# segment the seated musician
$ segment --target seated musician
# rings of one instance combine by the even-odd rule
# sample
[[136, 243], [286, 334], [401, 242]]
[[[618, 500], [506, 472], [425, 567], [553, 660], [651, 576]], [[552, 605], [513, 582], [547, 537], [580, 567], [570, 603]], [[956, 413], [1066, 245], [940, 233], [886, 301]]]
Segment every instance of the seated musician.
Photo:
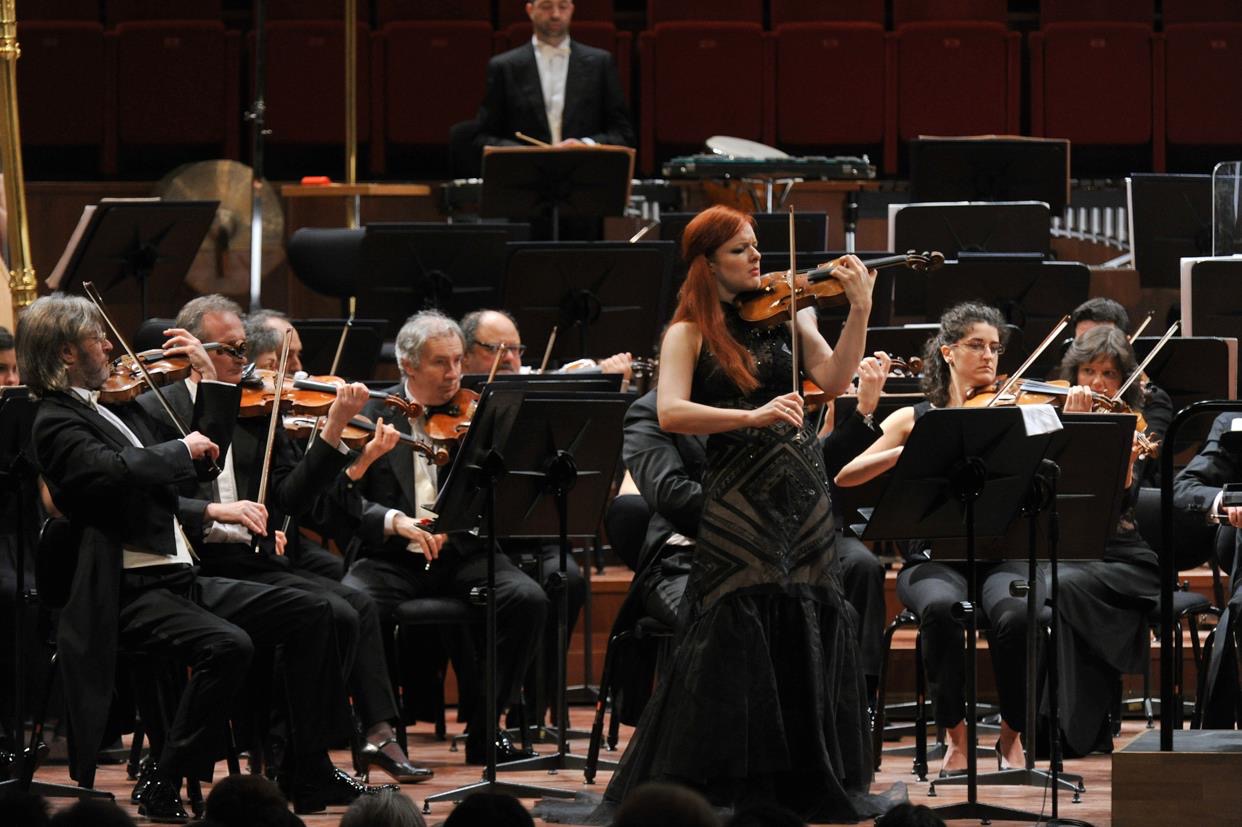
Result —
[[[386, 619], [402, 601], [426, 596], [449, 595], [468, 600], [472, 590], [485, 585], [489, 550], [484, 541], [467, 533], [450, 537], [430, 534], [417, 524], [435, 500], [439, 484], [447, 478], [448, 470], [429, 463], [422, 454], [396, 450], [380, 458], [358, 485], [366, 505], [358, 533], [363, 543], [362, 556], [345, 577], [344, 583], [369, 592]], [[459, 392], [465, 343], [457, 323], [435, 311], [423, 311], [407, 320], [397, 335], [395, 351], [404, 380], [386, 391], [430, 407], [446, 405]], [[542, 588], [517, 568], [506, 555], [496, 553], [496, 575], [498, 704], [502, 707], [517, 695], [521, 680], [531, 662], [543, 627], [548, 604]], [[486, 759], [487, 714], [499, 715], [500, 709], [487, 710], [482, 698], [475, 698], [475, 714], [470, 718], [466, 762], [481, 765]], [[498, 738], [498, 760], [504, 762], [529, 757], [531, 753], [516, 747], [502, 730]], [[424, 420], [399, 417], [393, 423], [401, 431], [425, 440]], [[364, 413], [379, 412], [377, 402]]]
[[[461, 327], [466, 343], [463, 372], [489, 374], [497, 352], [501, 352], [497, 373], [525, 373], [530, 369], [522, 365], [521, 358], [526, 350], [513, 317], [504, 310], [477, 310], [467, 314], [461, 319]], [[586, 370], [602, 373], [620, 373], [629, 378], [633, 359], [629, 352], [621, 352], [596, 362], [588, 359], [580, 360], [560, 369], [564, 371]]]
[[[244, 321], [247, 356], [257, 369], [277, 370], [284, 336], [287, 331], [291, 335], [286, 370], [294, 375], [303, 370], [301, 355], [303, 349], [299, 334], [283, 312], [265, 309], [249, 313]], [[339, 535], [332, 531], [335, 513], [320, 513], [316, 508], [315, 519], [310, 519], [310, 515], [291, 521], [286, 556], [294, 569], [303, 570], [339, 581], [344, 575], [344, 562], [341, 556], [330, 551], [311, 537], [297, 530], [299, 525], [304, 525], [334, 539]], [[354, 479], [360, 478], [365, 469], [360, 467], [362, 458], [346, 471]], [[381, 442], [375, 445], [375, 450], [385, 444]], [[295, 448], [301, 449], [295, 440]]]
[[[882, 422], [882, 435], [837, 474], [836, 484], [845, 487], [862, 484], [894, 467], [917, 420], [931, 408], [962, 407], [973, 390], [993, 384], [1006, 333], [1003, 317], [995, 308], [967, 302], [944, 311], [939, 329], [926, 345], [922, 385], [927, 401], [895, 411]], [[924, 543], [914, 544], [896, 583], [901, 602], [918, 616], [922, 639], [923, 659], [935, 708], [935, 723], [946, 729], [947, 747], [940, 775], [944, 776], [965, 771], [968, 747], [964, 719], [964, 628], [951, 615], [951, 607], [969, 597], [965, 564], [935, 561]], [[1027, 577], [1027, 563], [1014, 561], [980, 567], [980, 602], [999, 698], [1002, 725], [996, 748], [998, 765], [1023, 766], [1025, 760], [1020, 737], [1026, 716], [1026, 599], [1009, 595], [1010, 582]]]
[[[1127, 493], [1119, 519], [1099, 561], [1061, 563], [1057, 607], [1061, 621], [1058, 648], [1060, 718], [1066, 755], [1084, 755], [1095, 749], [1110, 750], [1114, 727], [1111, 717], [1114, 701], [1119, 697], [1121, 673], [1142, 671], [1151, 652], [1146, 618], [1159, 597], [1159, 567], [1157, 555], [1140, 536], [1133, 513], [1144, 464], [1156, 464], [1141, 458], [1137, 437], [1126, 482]], [[1091, 412], [1092, 393], [1113, 396], [1138, 365], [1125, 333], [1109, 324], [1087, 330], [1072, 343], [1061, 363], [1060, 377], [1073, 383], [1062, 408], [1067, 412]], [[1132, 409], [1143, 412], [1141, 391], [1136, 383], [1128, 389], [1124, 399]]]
[[524, 5], [534, 30], [532, 40], [493, 58], [488, 62], [486, 92], [477, 116], [478, 128], [476, 146], [519, 144], [514, 134], [518, 132], [552, 145], [592, 143], [635, 146], [635, 138], [627, 105], [623, 97], [617, 71], [610, 53], [570, 39], [569, 29], [574, 9], [573, 0], [535, 0]]
[[[164, 730], [158, 759], [142, 792], [140, 812], [157, 821], [186, 821], [178, 790], [182, 776], [209, 779], [214, 762], [222, 753], [227, 710], [241, 686], [255, 646], [282, 647], [289, 711], [292, 728], [290, 796], [299, 813], [347, 803], [368, 790], [332, 766], [326, 752], [339, 699], [339, 665], [334, 648], [323, 643], [333, 637], [331, 612], [324, 598], [303, 591], [196, 575], [186, 524], [187, 510], [177, 487], [196, 482], [195, 460], [221, 461], [217, 445], [197, 431], [161, 442], [154, 434], [163, 429], [140, 405], [100, 406], [97, 393], [109, 375], [110, 344], [99, 312], [84, 298], [55, 295], [39, 299], [23, 313], [17, 350], [23, 376], [41, 399], [33, 430], [34, 453], [54, 503], [82, 537], [69, 602], [62, 613], [58, 642], [67, 695], [67, 710], [75, 736], [74, 775], [83, 786], [93, 785], [95, 764], [112, 697], [117, 648], [143, 653], [147, 660], [164, 658], [191, 668], [189, 681]], [[197, 341], [184, 330], [173, 329], [165, 353], [186, 355], [202, 376], [214, 377], [214, 368]], [[231, 417], [236, 400], [223, 385], [204, 383], [203, 410]], [[265, 532], [265, 509], [258, 505], [250, 515], [227, 510], [213, 515], [217, 522]]]
[[[376, 765], [400, 782], [411, 783], [428, 780], [434, 772], [411, 764], [400, 746], [392, 725], [399, 718], [385, 663], [384, 634], [376, 605], [364, 592], [310, 571], [291, 567], [286, 557], [265, 546], [256, 555], [253, 535], [246, 529], [225, 529], [212, 523], [213, 511], [256, 512], [264, 503], [256, 502], [266, 446], [269, 416], [235, 418], [229, 448], [221, 459], [223, 473], [214, 481], [198, 485], [183, 494], [200, 502], [202, 518], [189, 522], [205, 573], [303, 590], [322, 596], [331, 607], [344, 671], [367, 741], [361, 755], [367, 766]], [[343, 425], [359, 412], [368, 399], [366, 386], [357, 383], [341, 387], [328, 413], [322, 433], [304, 453], [294, 446], [281, 427], [276, 430], [271, 450], [270, 495], [272, 515], [297, 517], [308, 512], [333, 487], [360, 476], [382, 451], [395, 443], [395, 432], [388, 441], [373, 441], [357, 461], [339, 441]], [[246, 340], [239, 307], [231, 300], [215, 294], [192, 299], [180, 310], [175, 323], [203, 341], [214, 341], [229, 345], [233, 351], [215, 350], [210, 355], [218, 381], [235, 386], [242, 378]], [[192, 411], [202, 375], [196, 371], [187, 381], [168, 388], [168, 400], [183, 417]], [[143, 397], [142, 403], [154, 417], [153, 403]], [[284, 522], [273, 518], [268, 528], [275, 530]]]

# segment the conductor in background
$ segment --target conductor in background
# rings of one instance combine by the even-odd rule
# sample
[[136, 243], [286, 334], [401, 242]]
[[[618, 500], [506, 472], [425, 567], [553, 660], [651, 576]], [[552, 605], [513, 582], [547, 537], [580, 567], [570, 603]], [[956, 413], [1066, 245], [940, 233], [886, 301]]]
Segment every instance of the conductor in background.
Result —
[[634, 146], [634, 133], [613, 60], [609, 52], [572, 41], [568, 32], [574, 9], [573, 0], [537, 0], [524, 4], [534, 30], [532, 40], [491, 59], [488, 64], [486, 94], [477, 116], [475, 147], [516, 145], [516, 131], [553, 145], [600, 144]]

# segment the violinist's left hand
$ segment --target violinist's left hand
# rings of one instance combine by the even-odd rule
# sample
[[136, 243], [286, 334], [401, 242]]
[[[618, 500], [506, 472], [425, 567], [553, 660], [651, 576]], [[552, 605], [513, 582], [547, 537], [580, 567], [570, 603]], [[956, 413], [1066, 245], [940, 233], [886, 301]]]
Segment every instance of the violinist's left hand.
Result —
[[1069, 388], [1062, 410], [1067, 413], [1088, 413], [1092, 411], [1093, 393], [1090, 387], [1079, 385]]
[[395, 447], [399, 440], [400, 432], [394, 427], [385, 423], [382, 417], [378, 417], [375, 423], [375, 432], [372, 438], [364, 447], [360, 455], [346, 470], [347, 476], [354, 481], [358, 481], [375, 461]]
[[165, 356], [183, 356], [188, 358], [191, 366], [200, 376], [201, 380], [212, 381], [217, 380], [217, 375], [214, 365], [200, 341], [186, 330], [181, 328], [171, 328], [163, 331], [164, 335], [169, 336], [162, 349]]
[[369, 398], [369, 391], [363, 383], [352, 383], [338, 387], [335, 399], [329, 409], [322, 437], [331, 445], [338, 445], [345, 425], [364, 408]]
[[862, 309], [870, 310], [874, 285], [877, 271], [867, 269], [861, 260], [856, 256], [851, 254], [842, 257], [837, 261], [837, 265], [832, 274], [842, 285], [846, 296], [852, 308], [856, 307]]
[[630, 378], [632, 363], [632, 355], [628, 352], [622, 352], [599, 361], [598, 365], [601, 373], [622, 373], [626, 381]]
[[865, 358], [860, 362], [858, 370], [859, 379], [858, 386], [858, 400], [857, 409], [859, 414], [865, 416], [874, 414], [884, 385], [887, 379], [891, 366], [891, 357], [883, 351], [877, 351], [874, 356]]

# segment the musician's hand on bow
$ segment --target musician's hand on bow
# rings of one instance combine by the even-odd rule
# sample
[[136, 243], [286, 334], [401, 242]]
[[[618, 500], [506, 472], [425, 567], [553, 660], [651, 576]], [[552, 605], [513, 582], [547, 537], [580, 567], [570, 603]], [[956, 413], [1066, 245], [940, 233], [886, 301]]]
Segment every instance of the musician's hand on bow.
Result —
[[858, 372], [858, 398], [857, 409], [860, 414], [866, 416], [874, 413], [877, 407], [880, 396], [891, 367], [891, 357], [883, 351], [877, 351], [874, 356], [865, 358], [860, 362]]
[[861, 260], [853, 254], [840, 257], [832, 274], [842, 285], [844, 292], [852, 307], [857, 307], [870, 310], [872, 295], [877, 271], [867, 269]]
[[164, 336], [169, 337], [164, 344], [162, 349], [165, 356], [184, 356], [189, 359], [190, 365], [200, 376], [201, 380], [214, 381], [218, 377], [215, 367], [200, 340], [195, 337], [186, 330], [181, 328], [170, 328], [163, 331]]
[[405, 514], [398, 514], [393, 523], [393, 528], [396, 534], [410, 541], [408, 545], [409, 550], [413, 552], [421, 552], [429, 563], [438, 558], [442, 546], [446, 538], [445, 534], [432, 534], [418, 525], [417, 521]]
[[1236, 528], [1242, 528], [1242, 507], [1238, 506], [1228, 506], [1222, 508], [1222, 512], [1223, 522]]
[[1088, 413], [1092, 411], [1093, 401], [1093, 393], [1090, 387], [1079, 385], [1069, 388], [1063, 406], [1063, 413]]
[[275, 530], [274, 533], [275, 555], [280, 556], [284, 556], [288, 541], [286, 533], [280, 530]]
[[213, 502], [208, 505], [205, 512], [206, 517], [220, 523], [241, 525], [253, 534], [266, 536], [267, 532], [268, 513], [265, 505], [244, 499], [230, 503], [223, 503]]
[[761, 407], [748, 412], [749, 423], [750, 427], [765, 427], [780, 422], [784, 422], [796, 428], [801, 428], [803, 416], [803, 401], [799, 393], [792, 392], [776, 397]]
[[186, 445], [193, 460], [198, 460], [208, 456], [213, 463], [219, 459], [219, 447], [213, 441], [203, 434], [197, 431], [193, 431], [186, 436], [182, 440]]
[[585, 142], [576, 138], [565, 138], [554, 146], [586, 146]]

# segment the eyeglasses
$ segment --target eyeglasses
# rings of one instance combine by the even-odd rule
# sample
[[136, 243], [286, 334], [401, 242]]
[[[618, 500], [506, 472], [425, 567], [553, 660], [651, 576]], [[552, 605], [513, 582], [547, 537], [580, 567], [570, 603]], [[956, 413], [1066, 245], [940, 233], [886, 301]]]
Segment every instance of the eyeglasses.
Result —
[[476, 340], [475, 345], [484, 349], [492, 354], [502, 351], [514, 351], [520, 356], [524, 355], [526, 351], [526, 345], [522, 344], [515, 345], [499, 343], [487, 343]]
[[227, 356], [239, 360], [246, 360], [248, 345], [246, 341], [242, 341], [230, 344], [222, 343], [217, 343], [216, 349]]
[[963, 347], [978, 355], [982, 354], [986, 351], [990, 351], [991, 355], [998, 356], [1005, 352], [1005, 347], [997, 343], [987, 343], [977, 339], [973, 339], [963, 342], [956, 343], [951, 347]]

